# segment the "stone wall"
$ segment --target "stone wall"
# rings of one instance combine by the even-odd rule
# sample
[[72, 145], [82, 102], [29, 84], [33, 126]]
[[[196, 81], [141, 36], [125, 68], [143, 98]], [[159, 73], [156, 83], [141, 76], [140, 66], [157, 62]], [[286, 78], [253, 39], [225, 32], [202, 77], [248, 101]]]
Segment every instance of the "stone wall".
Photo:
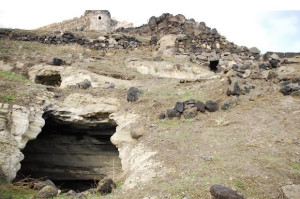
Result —
[[135, 48], [141, 45], [141, 43], [136, 37], [132, 36], [128, 36], [124, 34], [114, 34], [110, 36], [106, 36], [100, 39], [95, 40], [91, 41], [91, 40], [80, 37], [75, 36], [72, 32], [64, 32], [63, 34], [59, 34], [37, 35], [33, 33], [22, 33], [7, 29], [0, 29], [0, 39], [7, 39], [21, 41], [34, 41], [46, 44], [60, 45], [61, 44], [76, 44], [81, 45], [88, 48], [96, 50], [102, 50], [110, 48], [117, 49], [126, 49]]

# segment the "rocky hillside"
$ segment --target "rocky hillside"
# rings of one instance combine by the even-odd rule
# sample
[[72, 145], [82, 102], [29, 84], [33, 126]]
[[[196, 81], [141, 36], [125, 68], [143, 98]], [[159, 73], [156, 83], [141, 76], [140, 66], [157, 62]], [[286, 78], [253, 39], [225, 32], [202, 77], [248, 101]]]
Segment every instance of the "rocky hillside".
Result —
[[0, 29], [0, 174], [0, 198], [45, 198], [49, 197], [72, 198], [185, 198], [297, 198], [300, 194], [300, 133], [299, 129], [300, 115], [300, 58], [298, 53], [267, 53], [262, 55], [256, 47], [239, 46], [229, 41], [216, 30], [207, 27], [205, 23], [187, 19], [182, 15], [164, 14], [158, 17], [151, 17], [146, 25], [133, 28], [120, 28], [110, 33], [104, 33], [66, 28], [75, 23], [84, 23], [83, 19], [76, 19], [43, 29], [31, 31]]

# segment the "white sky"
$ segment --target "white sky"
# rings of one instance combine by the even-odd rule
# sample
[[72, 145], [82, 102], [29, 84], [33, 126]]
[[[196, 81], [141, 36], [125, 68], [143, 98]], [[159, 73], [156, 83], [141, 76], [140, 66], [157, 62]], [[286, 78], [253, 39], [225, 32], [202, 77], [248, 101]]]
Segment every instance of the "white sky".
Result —
[[[0, 27], [28, 29], [33, 29], [56, 22], [60, 22], [64, 20], [79, 17], [88, 9], [97, 10], [109, 10], [112, 16], [120, 21], [126, 20], [133, 23], [137, 26], [146, 23], [151, 16], [159, 16], [163, 13], [182, 14], [189, 18], [194, 18], [197, 22], [204, 21], [210, 28], [215, 28], [230, 41], [232, 41], [239, 45], [244, 45], [248, 47], [256, 46], [262, 51], [281, 51], [300, 52], [300, 2], [299, 0], [233, 0], [187, 0], [183, 1], [173, 0], [118, 0], [109, 0], [105, 1], [95, 0], [74, 1], [58, 0], [3, 0], [0, 4]], [[292, 10], [298, 9], [299, 11], [287, 12], [281, 10]]]

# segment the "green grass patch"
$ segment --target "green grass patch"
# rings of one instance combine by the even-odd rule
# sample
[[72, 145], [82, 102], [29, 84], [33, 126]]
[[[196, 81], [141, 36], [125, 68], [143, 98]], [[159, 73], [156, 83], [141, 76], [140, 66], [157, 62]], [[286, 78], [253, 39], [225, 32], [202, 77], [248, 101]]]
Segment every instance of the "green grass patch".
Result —
[[30, 198], [35, 194], [38, 192], [30, 189], [25, 189], [14, 186], [13, 185], [9, 183], [5, 183], [0, 185], [0, 198], [7, 199], [26, 199]]
[[245, 189], [245, 186], [243, 182], [239, 180], [238, 179], [235, 183], [235, 185], [236, 187], [241, 189]]
[[296, 170], [300, 170], [300, 165], [296, 164], [292, 164], [291, 167]]
[[12, 102], [15, 100], [15, 97], [11, 95], [0, 95], [0, 101], [11, 103]]
[[18, 81], [25, 82], [30, 81], [27, 78], [21, 75], [14, 73], [10, 71], [0, 71], [0, 77], [6, 80], [14, 81]]

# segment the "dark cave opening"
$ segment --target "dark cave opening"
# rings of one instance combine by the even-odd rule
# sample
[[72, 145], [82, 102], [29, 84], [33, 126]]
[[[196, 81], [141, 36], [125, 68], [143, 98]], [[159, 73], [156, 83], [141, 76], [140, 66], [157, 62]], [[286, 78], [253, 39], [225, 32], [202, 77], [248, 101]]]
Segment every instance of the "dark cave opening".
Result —
[[219, 63], [219, 60], [212, 60], [214, 61], [210, 61], [209, 67], [211, 68], [209, 69], [215, 72], [217, 71], [217, 67]]
[[121, 168], [121, 163], [119, 157], [118, 149], [110, 142], [110, 137], [116, 132], [116, 126], [115, 122], [88, 125], [82, 124], [72, 124], [60, 121], [53, 116], [48, 116], [45, 120], [45, 125], [40, 133], [35, 140], [29, 141], [22, 152], [25, 157], [21, 164], [21, 168], [18, 174], [22, 176], [40, 179], [40, 178], [52, 180], [56, 185], [63, 190], [70, 190], [70, 189], [82, 191], [94, 187], [97, 182], [107, 176], [113, 176], [111, 175]]
[[59, 74], [52, 74], [50, 75], [37, 75], [35, 79], [35, 83], [51, 86], [59, 87], [60, 86], [62, 81], [61, 79], [61, 75]]

